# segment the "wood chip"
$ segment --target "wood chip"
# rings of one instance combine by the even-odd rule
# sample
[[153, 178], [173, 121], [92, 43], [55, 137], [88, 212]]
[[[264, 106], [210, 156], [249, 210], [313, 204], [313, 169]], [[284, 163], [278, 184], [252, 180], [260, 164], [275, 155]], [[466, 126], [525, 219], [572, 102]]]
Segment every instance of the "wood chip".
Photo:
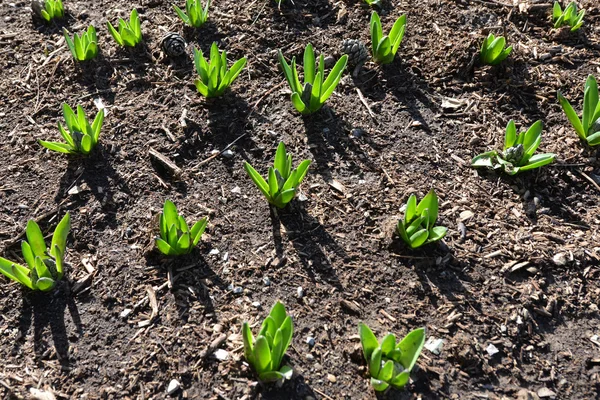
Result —
[[174, 176], [178, 177], [182, 175], [182, 170], [178, 166], [165, 156], [153, 148], [150, 148], [149, 151], [150, 156], [164, 167]]

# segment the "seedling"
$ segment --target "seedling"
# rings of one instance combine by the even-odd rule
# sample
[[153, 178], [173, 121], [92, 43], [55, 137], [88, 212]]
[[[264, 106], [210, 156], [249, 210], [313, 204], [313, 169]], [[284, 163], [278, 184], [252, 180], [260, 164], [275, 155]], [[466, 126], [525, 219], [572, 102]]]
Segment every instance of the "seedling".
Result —
[[517, 133], [515, 124], [512, 119], [508, 124], [506, 130], [504, 147], [502, 153], [494, 150], [476, 156], [472, 161], [471, 165], [474, 167], [486, 167], [496, 169], [501, 169], [510, 175], [514, 175], [520, 172], [537, 168], [552, 163], [555, 159], [557, 155], [551, 153], [539, 154], [534, 154], [541, 142], [541, 133], [543, 128], [541, 120], [536, 122], [525, 132]]
[[401, 389], [408, 383], [411, 371], [415, 364], [421, 352], [425, 342], [425, 328], [421, 328], [414, 330], [409, 333], [397, 344], [395, 334], [388, 333], [379, 343], [374, 334], [368, 326], [361, 322], [359, 325], [359, 334], [365, 359], [367, 361], [371, 378], [371, 384], [376, 391], [383, 391], [387, 389], [391, 386], [397, 389]]
[[208, 98], [220, 96], [224, 93], [226, 89], [230, 86], [240, 73], [246, 64], [247, 58], [238, 59], [228, 71], [227, 66], [227, 61], [226, 50], [220, 54], [216, 43], [213, 43], [210, 50], [210, 63], [205, 59], [201, 50], [194, 49], [194, 59], [195, 65], [199, 78], [194, 81], [198, 92]]
[[91, 126], [84, 111], [80, 105], [77, 106], [77, 113], [76, 115], [69, 105], [65, 103], [63, 105], [63, 113], [68, 132], [64, 128], [58, 121], [58, 131], [67, 143], [53, 142], [49, 142], [40, 140], [39, 143], [50, 150], [68, 154], [78, 154], [87, 155], [94, 149], [98, 142], [100, 132], [104, 117], [104, 111], [102, 108], [96, 115]]
[[32, 290], [48, 291], [54, 288], [56, 284], [63, 276], [63, 263], [66, 247], [66, 242], [70, 227], [70, 216], [68, 212], [58, 224], [53, 234], [50, 248], [48, 249], [44, 240], [44, 237], [37, 223], [33, 220], [29, 220], [26, 229], [26, 233], [27, 241], [21, 241], [22, 254], [27, 266], [21, 265], [0, 257], [0, 272], [10, 279], [20, 283]]
[[279, 208], [283, 208], [294, 198], [297, 188], [306, 176], [311, 160], [306, 160], [302, 161], [297, 169], [292, 170], [292, 158], [291, 154], [287, 154], [284, 142], [279, 143], [275, 156], [274, 167], [269, 167], [268, 176], [268, 182], [247, 162], [244, 163], [244, 168], [255, 184], [267, 199], [269, 203]]
[[210, 0], [208, 0], [204, 8], [202, 8], [201, 0], [186, 0], [186, 12], [185, 12], [175, 5], [173, 5], [174, 9], [181, 20], [186, 24], [192, 27], [197, 28], [201, 27], [208, 19], [208, 12], [210, 4]]
[[138, 13], [136, 9], [133, 9], [130, 15], [129, 22], [125, 21], [121, 18], [119, 18], [118, 27], [118, 32], [108, 20], [107, 22], [107, 27], [112, 36], [120, 46], [135, 47], [142, 39], [142, 35], [140, 21]]
[[324, 69], [324, 57], [322, 53], [319, 58], [318, 71], [315, 61], [313, 46], [309, 44], [305, 47], [303, 63], [304, 73], [304, 85], [301, 84], [297, 73], [295, 57], [292, 58], [291, 67], [284, 58], [280, 49], [279, 54], [279, 61], [292, 92], [291, 99], [294, 106], [300, 113], [306, 115], [311, 114], [321, 109], [325, 102], [331, 95], [339, 82], [347, 64], [348, 56], [344, 55], [338, 60], [326, 79]]
[[600, 145], [600, 105], [598, 89], [598, 85], [595, 76], [589, 75], [586, 81], [584, 89], [584, 97], [582, 118], [580, 119], [574, 109], [562, 94], [558, 91], [558, 99], [565, 113], [581, 140], [585, 141], [591, 146]]
[[205, 230], [207, 224], [208, 218], [206, 217], [195, 223], [190, 230], [184, 218], [179, 214], [173, 202], [166, 200], [163, 208], [163, 212], [159, 218], [160, 236], [155, 239], [156, 245], [159, 251], [168, 256], [177, 255], [189, 254], [198, 243]]
[[73, 39], [71, 39], [69, 31], [65, 28], [63, 28], [63, 33], [67, 44], [73, 56], [76, 61], [85, 61], [93, 59], [98, 55], [98, 44], [95, 26], [90, 26], [86, 32], [81, 35], [75, 34]]
[[497, 65], [507, 58], [512, 51], [512, 46], [505, 48], [506, 43], [506, 39], [502, 36], [495, 37], [491, 32], [484, 41], [481, 48], [480, 53], [480, 60], [483, 65]]
[[378, 13], [374, 11], [371, 13], [370, 26], [373, 58], [375, 62], [382, 64], [388, 64], [393, 61], [399, 47], [404, 36], [406, 25], [406, 15], [403, 15], [396, 20], [388, 36], [383, 36], [381, 22]]
[[364, 0], [366, 4], [372, 7], [375, 6], [380, 6], [381, 0]]
[[32, 10], [47, 22], [50, 22], [54, 19], [64, 18], [64, 10], [62, 0], [33, 0], [32, 3]]
[[572, 1], [563, 11], [559, 3], [558, 2], [554, 2], [552, 19], [554, 24], [555, 29], [559, 28], [563, 26], [570, 26], [572, 32], [577, 31], [583, 24], [583, 19], [585, 14], [585, 10], [583, 9], [578, 12], [576, 1]]
[[293, 333], [293, 323], [291, 317], [287, 315], [286, 309], [282, 303], [278, 301], [273, 307], [261, 326], [258, 336], [254, 338], [247, 322], [243, 323], [242, 332], [245, 358], [258, 375], [260, 380], [264, 382], [292, 379], [293, 370], [288, 366], [280, 367], [281, 362], [291, 342]]
[[407, 202], [404, 219], [398, 220], [396, 232], [412, 250], [426, 244], [441, 240], [447, 234], [447, 227], [435, 226], [438, 215], [438, 197], [432, 188], [427, 195], [417, 204], [417, 200], [414, 194], [410, 196]]

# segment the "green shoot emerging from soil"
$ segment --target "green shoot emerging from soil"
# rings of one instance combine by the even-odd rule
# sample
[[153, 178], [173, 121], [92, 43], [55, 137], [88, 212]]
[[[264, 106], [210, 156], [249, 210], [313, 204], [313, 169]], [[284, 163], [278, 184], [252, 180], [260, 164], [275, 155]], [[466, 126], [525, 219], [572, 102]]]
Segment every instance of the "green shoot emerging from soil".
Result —
[[54, 288], [56, 284], [63, 276], [63, 262], [65, 253], [67, 237], [70, 229], [70, 216], [68, 212], [59, 223], [56, 228], [53, 234], [50, 249], [47, 248], [43, 235], [37, 223], [33, 220], [29, 220], [27, 225], [26, 232], [27, 241], [22, 241], [21, 245], [23, 257], [28, 266], [23, 266], [8, 260], [0, 257], [0, 273], [6, 276], [10, 279], [16, 281], [33, 290], [48, 291]]
[[554, 2], [552, 18], [554, 24], [554, 28], [557, 29], [563, 26], [570, 26], [572, 32], [577, 31], [583, 24], [583, 19], [585, 14], [585, 10], [583, 9], [578, 12], [576, 2], [572, 1], [563, 11], [559, 3], [558, 2]]
[[388, 64], [393, 61], [399, 47], [404, 36], [406, 25], [406, 15], [403, 15], [396, 20], [388, 36], [383, 36], [381, 22], [378, 13], [373, 11], [371, 15], [370, 24], [370, 30], [371, 34], [373, 58], [375, 62], [382, 64]]
[[491, 32], [484, 41], [481, 48], [480, 53], [480, 60], [483, 65], [490, 65], [494, 66], [499, 64], [509, 56], [512, 51], [512, 46], [505, 48], [506, 43], [506, 39], [502, 36], [495, 37]]
[[503, 151], [499, 152], [495, 150], [480, 154], [473, 159], [471, 165], [474, 167], [486, 167], [496, 169], [501, 169], [510, 175], [514, 175], [520, 172], [537, 168], [552, 163], [555, 159], [557, 155], [551, 153], [539, 154], [534, 154], [541, 142], [541, 134], [543, 126], [541, 121], [537, 121], [525, 132], [517, 133], [515, 124], [512, 119], [506, 127], [505, 140]]
[[243, 58], [235, 62], [229, 71], [227, 68], [227, 56], [225, 50], [220, 54], [216, 43], [213, 43], [210, 50], [210, 63], [205, 59], [201, 50], [194, 49], [194, 59], [195, 65], [199, 78], [194, 81], [198, 92], [208, 98], [221, 96], [237, 77], [240, 73], [246, 64], [247, 59]]
[[369, 327], [365, 324], [361, 322], [359, 325], [359, 334], [363, 350], [363, 354], [368, 364], [371, 380], [371, 384], [376, 391], [383, 391], [387, 389], [391, 386], [398, 389], [403, 388], [408, 382], [410, 377], [410, 373], [420, 354], [425, 342], [425, 328], [421, 328], [414, 330], [409, 333], [397, 344], [395, 334], [388, 334], [379, 342]]
[[269, 203], [279, 208], [285, 207], [295, 196], [297, 188], [306, 176], [311, 160], [306, 160], [302, 161], [297, 169], [292, 170], [292, 158], [291, 154], [287, 154], [284, 143], [280, 142], [278, 146], [273, 167], [269, 167], [268, 176], [268, 182], [247, 162], [244, 163], [244, 168], [255, 184], [267, 199]]
[[88, 120], [84, 110], [79, 104], [77, 107], [77, 113], [76, 115], [70, 106], [65, 103], [63, 105], [63, 113], [68, 132], [64, 128], [58, 121], [58, 128], [61, 135], [67, 143], [54, 142], [50, 142], [39, 140], [40, 144], [50, 150], [68, 154], [78, 154], [87, 155], [94, 149], [98, 142], [99, 137], [104, 118], [104, 109], [99, 111], [91, 125]]
[[64, 18], [64, 10], [62, 0], [38, 0], [32, 2], [32, 10], [47, 22], [50, 22], [55, 19]]
[[66, 28], [63, 28], [63, 33], [67, 44], [73, 56], [76, 61], [87, 61], [96, 58], [98, 51], [98, 44], [95, 26], [90, 26], [86, 32], [81, 35], [75, 34], [73, 39], [71, 39], [70, 34]]
[[598, 85], [595, 77], [591, 75], [586, 80], [584, 91], [584, 97], [582, 118], [580, 119], [574, 109], [559, 91], [558, 96], [559, 101], [564, 111], [577, 133], [581, 140], [585, 141], [591, 146], [595, 146], [600, 145], [600, 105], [598, 89]]
[[118, 27], [118, 32], [108, 20], [107, 22], [107, 27], [111, 35], [120, 46], [134, 47], [141, 42], [142, 38], [141, 26], [139, 16], [137, 10], [133, 9], [130, 15], [129, 22], [122, 20], [124, 19], [119, 18]]
[[198, 28], [205, 24], [208, 18], [208, 12], [210, 4], [210, 0], [208, 0], [204, 8], [202, 8], [201, 0], [186, 0], [186, 13], [174, 4], [173, 7], [179, 17], [183, 22], [189, 26], [194, 28]]
[[348, 55], [343, 55], [337, 62], [325, 80], [324, 66], [325, 64], [323, 54], [320, 55], [318, 69], [315, 61], [315, 57], [313, 47], [309, 42], [305, 49], [303, 61], [304, 75], [304, 85], [300, 83], [296, 66], [296, 58], [292, 57], [291, 68], [285, 59], [280, 49], [279, 52], [279, 61], [284, 73], [286, 79], [292, 91], [291, 99], [294, 106], [300, 113], [306, 115], [311, 114], [321, 109], [325, 102], [331, 95], [337, 86], [346, 67], [348, 59]]
[[164, 205], [163, 212], [160, 216], [159, 220], [160, 236], [155, 239], [156, 245], [159, 251], [168, 256], [177, 255], [189, 254], [198, 243], [205, 230], [207, 224], [208, 218], [206, 217], [195, 223], [190, 230], [184, 218], [179, 214], [173, 202], [166, 200]]
[[376, 6], [380, 6], [381, 0], [364, 0], [366, 4], [370, 6], [371, 7]]
[[435, 226], [438, 215], [438, 197], [432, 188], [427, 195], [417, 204], [417, 200], [414, 194], [410, 196], [407, 202], [404, 219], [399, 220], [397, 224], [396, 232], [412, 250], [426, 244], [438, 241], [446, 235], [447, 231], [447, 227]]
[[242, 332], [245, 358], [257, 373], [261, 381], [265, 382], [291, 379], [293, 371], [289, 366], [280, 367], [281, 362], [291, 342], [293, 334], [293, 323], [291, 317], [287, 315], [286, 309], [282, 303], [278, 301], [273, 307], [261, 326], [258, 336], [254, 338], [247, 322], [243, 323]]

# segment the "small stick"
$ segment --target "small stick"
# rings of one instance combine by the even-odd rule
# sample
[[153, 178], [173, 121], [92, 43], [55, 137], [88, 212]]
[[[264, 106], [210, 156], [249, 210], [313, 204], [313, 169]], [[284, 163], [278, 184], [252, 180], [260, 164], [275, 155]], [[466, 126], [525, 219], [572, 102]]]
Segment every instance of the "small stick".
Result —
[[152, 157], [171, 172], [175, 176], [179, 176], [182, 174], [182, 170], [175, 164], [165, 156], [153, 148], [150, 148], [149, 151], [150, 156]]
[[372, 111], [366, 100], [363, 95], [359, 88], [356, 88], [356, 90], [363, 105], [367, 108], [368, 112], [372, 118], [376, 120], [376, 116], [375, 115]]
[[600, 192], [600, 185], [593, 180], [593, 179], [583, 172], [581, 171], [577, 171], [579, 174], [587, 180]]

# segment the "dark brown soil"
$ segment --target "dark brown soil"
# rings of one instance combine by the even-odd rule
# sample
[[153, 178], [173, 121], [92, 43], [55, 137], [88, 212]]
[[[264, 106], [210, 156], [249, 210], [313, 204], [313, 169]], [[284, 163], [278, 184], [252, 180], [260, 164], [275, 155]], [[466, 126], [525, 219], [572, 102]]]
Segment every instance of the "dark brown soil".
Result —
[[[166, 399], [168, 383], [175, 378], [182, 385], [175, 397], [199, 399], [375, 399], [358, 349], [357, 322], [366, 321], [380, 336], [389, 330], [399, 335], [426, 325], [429, 337], [445, 340], [441, 355], [424, 350], [407, 391], [387, 393], [388, 398], [458, 399], [599, 398], [600, 368], [598, 309], [600, 298], [600, 165], [597, 151], [582, 146], [556, 101], [558, 88], [580, 108], [584, 80], [589, 73], [600, 75], [600, 8], [595, 0], [580, 1], [587, 11], [584, 29], [578, 35], [550, 29], [550, 3], [485, 0], [383, 2], [381, 13], [386, 30], [401, 13], [408, 13], [408, 30], [396, 61], [385, 68], [368, 63], [357, 78], [347, 75], [322, 111], [304, 119], [294, 111], [277, 65], [276, 50], [299, 57], [308, 41], [325, 54], [335, 54], [343, 38], [359, 38], [369, 45], [369, 8], [361, 2], [284, 1], [280, 12], [273, 2], [214, 1], [208, 24], [196, 32], [183, 29], [167, 0], [66, 2], [68, 17], [63, 25], [76, 32], [94, 23], [100, 34], [101, 58], [84, 67], [74, 65], [57, 25], [47, 27], [31, 19], [28, 2], [7, 0], [0, 5], [0, 153], [0, 256], [18, 260], [19, 242], [28, 219], [36, 219], [47, 233], [67, 210], [73, 215], [66, 278], [52, 294], [32, 294], [3, 279], [0, 286], [0, 398], [28, 398], [31, 388], [52, 392], [57, 398]], [[287, 358], [296, 375], [282, 387], [261, 386], [243, 361], [240, 330], [243, 321], [259, 322], [278, 298], [294, 317], [295, 336]], [[163, 59], [158, 44], [165, 31], [180, 31], [190, 43], [206, 51], [214, 40], [233, 60], [246, 55], [249, 63], [228, 94], [208, 102], [195, 92], [192, 59]], [[512, 178], [468, 168], [473, 155], [502, 145], [503, 129], [511, 118], [523, 129], [542, 118], [545, 128], [541, 151], [558, 153], [557, 164]], [[297, 159], [314, 160], [301, 194], [287, 209], [275, 214], [242, 170], [246, 159], [264, 174], [281, 139]], [[61, 103], [80, 104], [93, 115], [97, 98], [108, 107], [99, 149], [88, 159], [69, 158], [44, 151], [37, 139], [57, 139]], [[423, 195], [433, 186], [440, 196], [440, 223], [450, 229], [443, 244], [412, 252], [392, 239], [393, 226], [409, 194]], [[209, 214], [210, 223], [201, 245], [189, 256], [167, 261], [152, 251], [157, 213], [169, 197], [192, 222]], [[117, 50], [104, 25], [126, 15], [134, 5], [140, 13], [147, 49], [133, 51]], [[503, 67], [470, 67], [481, 40], [490, 31], [505, 34], [516, 50]], [[150, 158], [149, 149], [159, 151], [184, 171], [178, 178]], [[206, 348], [215, 343], [230, 355], [220, 362]], [[210, 156], [232, 143], [233, 158]], [[456, 108], [441, 107], [447, 97], [461, 100]], [[491, 357], [487, 350], [491, 344], [499, 351]], [[316, 338], [311, 349], [306, 338]]]

